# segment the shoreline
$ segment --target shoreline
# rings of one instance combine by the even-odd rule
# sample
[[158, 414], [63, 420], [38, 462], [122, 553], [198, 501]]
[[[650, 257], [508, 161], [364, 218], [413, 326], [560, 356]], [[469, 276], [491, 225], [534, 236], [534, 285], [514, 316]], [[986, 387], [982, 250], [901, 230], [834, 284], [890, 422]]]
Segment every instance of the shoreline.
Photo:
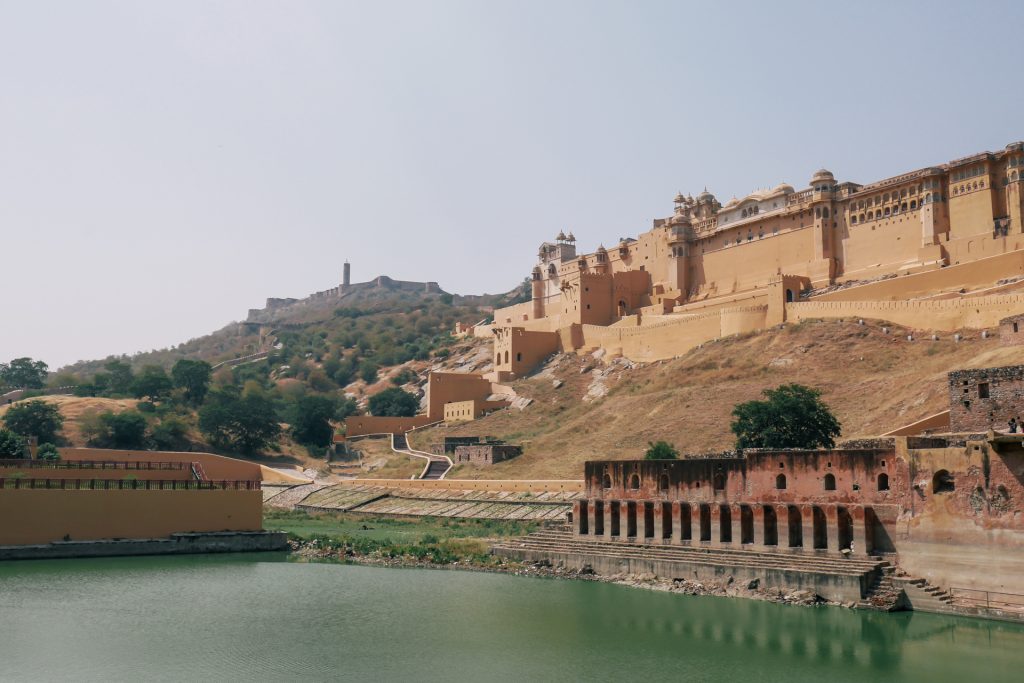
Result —
[[498, 556], [489, 555], [495, 562], [477, 562], [465, 557], [446, 563], [439, 563], [406, 555], [389, 557], [376, 553], [360, 553], [342, 544], [323, 544], [317, 540], [299, 540], [289, 539], [289, 557], [302, 561], [325, 561], [388, 568], [410, 568], [491, 573], [540, 578], [600, 582], [647, 590], [697, 596], [731, 597], [807, 607], [827, 606], [854, 609], [854, 604], [829, 601], [810, 591], [771, 587], [762, 588], [756, 579], [745, 586], [731, 579], [723, 585], [719, 583], [690, 581], [685, 579], [668, 579], [649, 574], [632, 575], [626, 574], [598, 575], [587, 565], [580, 569], [554, 565], [548, 562], [518, 561]]

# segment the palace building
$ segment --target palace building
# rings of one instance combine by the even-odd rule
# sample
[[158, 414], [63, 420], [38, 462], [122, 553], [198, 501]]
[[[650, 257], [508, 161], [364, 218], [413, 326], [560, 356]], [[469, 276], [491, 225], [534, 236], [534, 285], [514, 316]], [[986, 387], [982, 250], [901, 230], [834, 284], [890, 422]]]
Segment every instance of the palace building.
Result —
[[[577, 253], [575, 236], [571, 232], [541, 245], [532, 274], [532, 301], [495, 311], [494, 324], [475, 331], [480, 336], [494, 334], [497, 380], [519, 376], [554, 351], [602, 348], [640, 361], [670, 357], [711, 339], [807, 317], [863, 315], [908, 324], [937, 320], [940, 326], [991, 324], [1008, 315], [1024, 313], [1018, 302], [986, 299], [977, 314], [985, 319], [969, 319], [953, 299], [1024, 273], [1024, 142], [1013, 143], [998, 152], [986, 152], [867, 184], [838, 180], [830, 170], [816, 170], [803, 190], [784, 184], [723, 203], [706, 190], [695, 197], [677, 194], [672, 215], [654, 221], [651, 230], [587, 254]], [[878, 315], [879, 302], [911, 302], [937, 292], [957, 295], [943, 298], [942, 306], [908, 305], [894, 316]], [[864, 303], [859, 307], [822, 305], [839, 301]]]

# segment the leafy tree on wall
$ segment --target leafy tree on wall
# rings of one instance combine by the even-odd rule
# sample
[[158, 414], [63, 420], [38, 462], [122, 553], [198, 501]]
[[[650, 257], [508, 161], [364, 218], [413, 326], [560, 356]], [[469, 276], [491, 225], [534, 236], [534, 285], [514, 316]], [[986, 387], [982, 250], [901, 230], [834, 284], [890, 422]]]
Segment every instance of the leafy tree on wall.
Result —
[[419, 408], [419, 400], [416, 396], [397, 387], [391, 387], [369, 398], [369, 409], [372, 416], [410, 417], [415, 416]]
[[267, 398], [258, 394], [248, 394], [243, 397], [236, 391], [225, 390], [211, 393], [206, 403], [199, 412], [199, 428], [214, 446], [239, 452], [258, 452], [267, 447], [271, 441], [280, 434], [280, 425], [272, 402]]
[[834, 448], [836, 438], [841, 434], [841, 426], [826, 404], [820, 400], [820, 391], [798, 384], [788, 384], [764, 391], [765, 400], [755, 400], [736, 405], [732, 413], [734, 419], [730, 427], [737, 438], [736, 448]]
[[679, 453], [677, 449], [671, 444], [662, 440], [655, 442], [649, 442], [647, 451], [645, 453], [644, 460], [673, 460], [678, 459]]
[[171, 375], [175, 387], [183, 390], [185, 401], [194, 406], [202, 404], [208, 392], [212, 374], [212, 366], [204, 361], [181, 359], [176, 362], [172, 368]]
[[48, 372], [48, 365], [41, 361], [34, 361], [29, 357], [13, 359], [9, 364], [0, 363], [0, 386], [15, 388], [40, 389], [44, 387]]
[[4, 415], [3, 421], [7, 429], [24, 437], [35, 436], [40, 444], [48, 443], [55, 444], [59, 441], [59, 433], [65, 420], [57, 406], [42, 400], [31, 400], [12, 405]]
[[0, 429], [0, 458], [22, 458], [27, 456], [26, 442], [22, 437], [7, 429]]

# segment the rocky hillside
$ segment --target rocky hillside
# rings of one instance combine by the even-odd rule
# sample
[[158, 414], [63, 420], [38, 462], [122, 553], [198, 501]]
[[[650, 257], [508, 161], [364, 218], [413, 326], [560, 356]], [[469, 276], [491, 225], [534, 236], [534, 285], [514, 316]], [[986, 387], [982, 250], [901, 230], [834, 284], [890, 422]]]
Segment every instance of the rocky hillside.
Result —
[[957, 344], [949, 334], [934, 342], [930, 338], [907, 340], [908, 331], [889, 325], [886, 334], [881, 323], [812, 322], [709, 343], [677, 359], [639, 366], [621, 359], [611, 360], [590, 355], [557, 355], [535, 375], [512, 384], [519, 395], [535, 399], [525, 410], [504, 410], [465, 425], [425, 430], [414, 435], [414, 446], [422, 448], [446, 435], [488, 435], [526, 446], [522, 457], [490, 467], [462, 466], [449, 476], [477, 478], [580, 478], [584, 460], [640, 457], [649, 441], [665, 439], [687, 453], [731, 448], [730, 415], [734, 404], [760, 397], [761, 390], [793, 381], [817, 387], [842, 423], [844, 439], [878, 435], [946, 409], [948, 403], [946, 373], [954, 368], [1024, 363], [1024, 348], [1000, 347], [994, 338], [984, 339], [975, 331]]

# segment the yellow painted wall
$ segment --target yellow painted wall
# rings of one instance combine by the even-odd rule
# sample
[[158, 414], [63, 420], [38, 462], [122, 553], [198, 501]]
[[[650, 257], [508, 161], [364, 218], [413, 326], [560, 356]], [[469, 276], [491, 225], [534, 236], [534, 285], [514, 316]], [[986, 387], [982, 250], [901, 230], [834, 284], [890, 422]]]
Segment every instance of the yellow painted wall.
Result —
[[262, 493], [258, 491], [214, 490], [158, 491], [132, 490], [108, 490], [6, 489], [0, 492], [0, 545], [14, 545], [48, 543], [69, 536], [72, 540], [164, 538], [175, 532], [253, 531], [262, 529]]
[[884, 320], [912, 328], [928, 330], [951, 331], [963, 328], [978, 329], [997, 326], [1000, 319], [1024, 312], [1024, 295], [1017, 294], [947, 300], [889, 301], [812, 301], [786, 304], [786, 316], [789, 323], [808, 319], [831, 318], [863, 318]]

